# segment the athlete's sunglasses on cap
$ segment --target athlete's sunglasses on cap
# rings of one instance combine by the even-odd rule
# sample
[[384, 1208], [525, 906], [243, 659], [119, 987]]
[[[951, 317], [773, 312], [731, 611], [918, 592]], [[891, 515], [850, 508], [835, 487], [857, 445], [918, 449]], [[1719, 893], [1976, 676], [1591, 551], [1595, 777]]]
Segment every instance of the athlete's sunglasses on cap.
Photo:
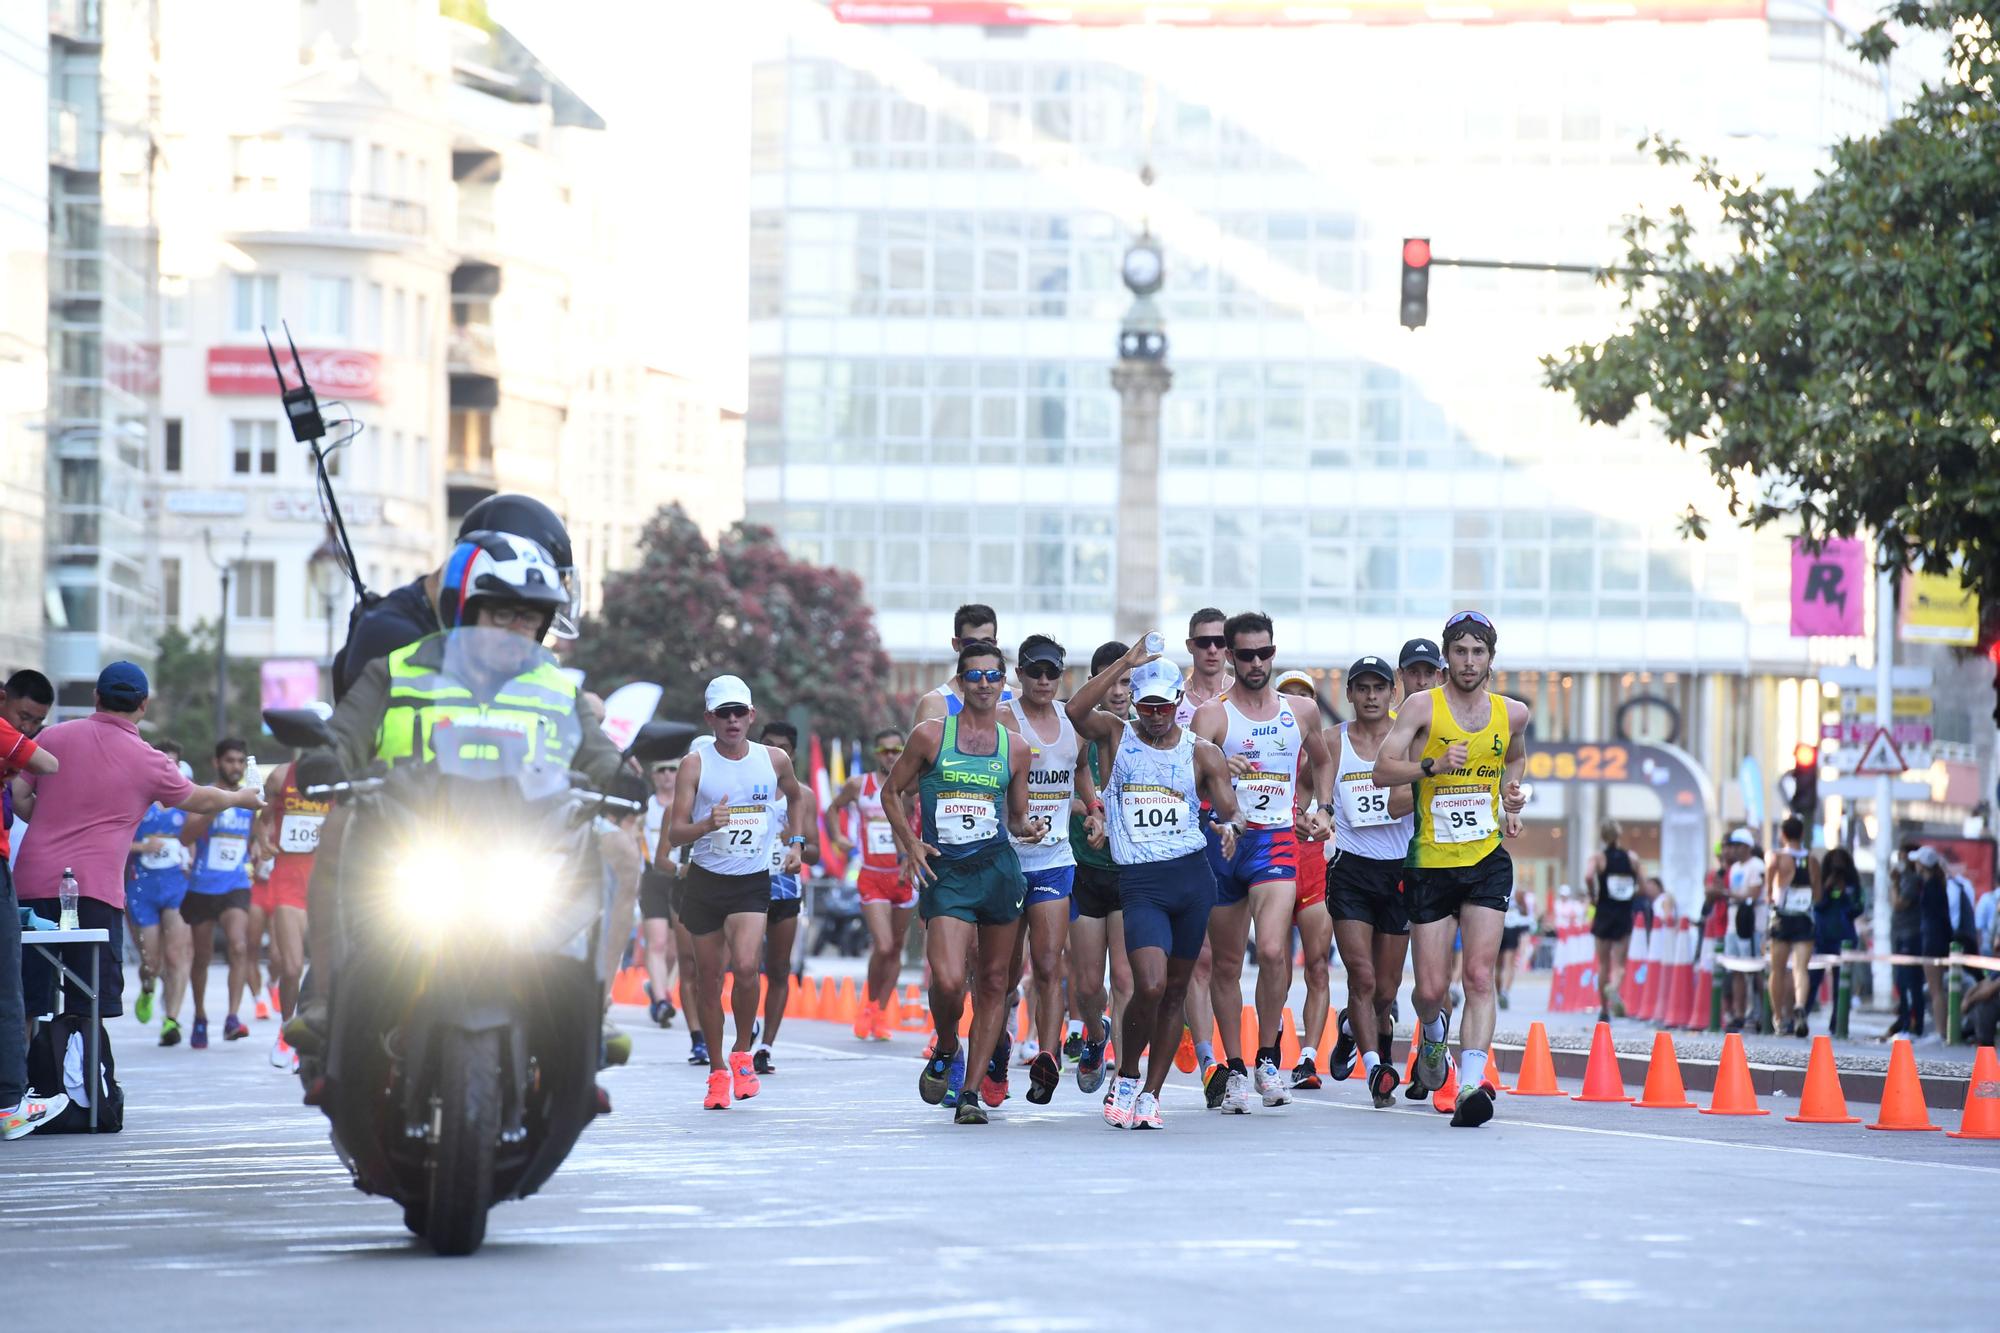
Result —
[[1200, 636], [1191, 636], [1187, 641], [1190, 647], [1194, 649], [1205, 650], [1221, 649], [1227, 646], [1226, 638], [1221, 635], [1204, 635]]
[[968, 683], [987, 683], [996, 684], [1005, 681], [1005, 671], [998, 669], [970, 669], [961, 673], [961, 678]]
[[1026, 678], [1052, 680], [1060, 677], [1063, 669], [1060, 664], [1038, 661], [1021, 665], [1019, 669], [1021, 675]]
[[1171, 701], [1137, 701], [1134, 706], [1139, 713], [1155, 716], [1172, 713], [1177, 710], [1177, 704]]
[[751, 711], [749, 707], [739, 704], [724, 704], [712, 710], [715, 716], [727, 720], [732, 720], [747, 717]]
[[1482, 613], [1472, 610], [1457, 612], [1446, 621], [1445, 629], [1448, 631], [1453, 627], [1468, 620], [1490, 629], [1494, 628], [1492, 621]]
[[1267, 645], [1259, 648], [1240, 648], [1232, 650], [1232, 655], [1238, 662], [1263, 661], [1271, 661], [1277, 651], [1275, 645]]

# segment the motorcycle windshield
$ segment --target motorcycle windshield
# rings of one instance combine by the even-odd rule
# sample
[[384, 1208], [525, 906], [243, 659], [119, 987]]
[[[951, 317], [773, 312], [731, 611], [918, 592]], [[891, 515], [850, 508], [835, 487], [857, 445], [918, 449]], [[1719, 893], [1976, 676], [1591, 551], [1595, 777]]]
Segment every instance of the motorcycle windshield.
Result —
[[580, 728], [572, 696], [556, 683], [557, 661], [545, 647], [523, 635], [491, 627], [461, 627], [446, 634], [441, 673], [448, 681], [471, 692], [477, 707], [444, 710], [433, 722], [428, 736], [434, 768], [450, 776], [480, 781], [513, 781], [530, 800], [567, 790], [569, 765], [580, 741]]

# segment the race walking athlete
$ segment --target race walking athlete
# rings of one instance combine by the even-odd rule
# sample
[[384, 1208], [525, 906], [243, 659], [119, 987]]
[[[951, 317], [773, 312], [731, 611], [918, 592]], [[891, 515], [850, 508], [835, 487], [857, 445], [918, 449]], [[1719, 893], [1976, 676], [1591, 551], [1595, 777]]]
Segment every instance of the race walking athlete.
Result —
[[[837, 851], [845, 858], [861, 853], [858, 885], [861, 913], [870, 937], [870, 953], [863, 1001], [853, 1027], [857, 1039], [883, 1041], [890, 1040], [894, 993], [901, 966], [902, 950], [917, 903], [917, 887], [904, 877], [893, 828], [882, 806], [887, 777], [905, 749], [904, 734], [897, 728], [883, 728], [872, 737], [873, 770], [850, 777], [828, 805], [828, 824]], [[846, 838], [848, 808], [858, 811], [860, 844]]]
[[[773, 841], [784, 843], [782, 870], [795, 875], [801, 866], [804, 821], [811, 810], [788, 757], [777, 748], [747, 740], [755, 716], [750, 688], [736, 675], [722, 675], [709, 682], [703, 700], [714, 743], [689, 752], [682, 762], [668, 834], [669, 846], [692, 846], [692, 863], [679, 889], [680, 911], [693, 939], [693, 1012], [719, 1054], [723, 1029], [722, 977], [726, 970], [733, 978], [730, 1008], [735, 1020], [735, 1037], [725, 1066], [712, 1063], [703, 1104], [706, 1109], [727, 1109], [733, 1100], [754, 1097], [760, 1089], [751, 1054], [770, 900]], [[775, 804], [780, 796], [789, 803], [789, 821], [781, 820]]]
[[1597, 987], [1600, 999], [1599, 1021], [1609, 1022], [1613, 1016], [1626, 1016], [1619, 994], [1625, 977], [1629, 947], [1634, 925], [1634, 896], [1642, 880], [1641, 862], [1620, 845], [1621, 829], [1616, 821], [1607, 819], [1600, 824], [1601, 849], [1592, 856], [1586, 871], [1586, 885], [1594, 911], [1591, 928], [1594, 941]]
[[[1082, 1093], [1095, 1093], [1105, 1080], [1104, 1054], [1112, 1032], [1120, 1030], [1133, 985], [1125, 944], [1118, 868], [1103, 838], [1093, 842], [1086, 813], [1071, 816], [1068, 839], [1077, 865], [1069, 934], [1070, 1005], [1081, 1026], [1076, 1036], [1077, 1085]], [[1122, 726], [1130, 708], [1130, 669], [1121, 666], [1098, 702], [1098, 712]], [[1092, 785], [1100, 790], [1110, 774], [1114, 746], [1085, 739], [1079, 767], [1087, 768]], [[1099, 646], [1091, 660], [1093, 676], [1120, 662], [1129, 650], [1125, 644], [1114, 641]], [[1107, 960], [1110, 979], [1109, 1009], [1106, 1003]]]
[[[1183, 690], [1179, 668], [1147, 651], [1144, 640], [1094, 676], [1067, 705], [1077, 732], [1115, 753], [1104, 794], [1111, 850], [1117, 866], [1134, 990], [1124, 1014], [1117, 1045], [1118, 1078], [1102, 1114], [1113, 1128], [1163, 1129], [1158, 1097], [1174, 1061], [1184, 993], [1190, 983], [1217, 891], [1201, 821], [1201, 794], [1206, 794], [1226, 858], [1235, 851], [1239, 830], [1235, 796], [1221, 752], [1174, 721]], [[1128, 670], [1137, 720], [1128, 722], [1098, 707]], [[1151, 1047], [1141, 1084], [1140, 1052]]]
[[652, 789], [644, 811], [642, 840], [646, 863], [642, 876], [639, 899], [642, 945], [647, 978], [645, 983], [650, 1019], [659, 1027], [670, 1027], [676, 1011], [672, 998], [679, 958], [674, 934], [672, 902], [679, 866], [673, 851], [664, 844], [663, 833], [672, 805], [679, 764], [678, 759], [653, 763], [648, 774]]
[[1500, 839], [1519, 836], [1528, 705], [1487, 691], [1498, 634], [1485, 614], [1465, 610], [1448, 619], [1441, 638], [1449, 666], [1445, 685], [1406, 701], [1378, 755], [1372, 777], [1381, 789], [1416, 784], [1415, 827], [1405, 885], [1416, 971], [1414, 1006], [1420, 1028], [1413, 1082], [1431, 1093], [1444, 1086], [1448, 1072], [1445, 999], [1449, 987], [1454, 933], [1463, 931], [1465, 1007], [1460, 1023], [1459, 1090], [1451, 1124], [1471, 1128], [1492, 1119], [1493, 1094], [1482, 1085], [1495, 1019], [1494, 976], [1505, 914], [1514, 892], [1513, 865]]
[[1816, 938], [1813, 911], [1825, 895], [1821, 867], [1805, 844], [1805, 823], [1795, 814], [1781, 823], [1781, 844], [1770, 860], [1768, 887], [1771, 909], [1769, 937], [1769, 994], [1777, 1034], [1803, 1037], [1810, 1034], [1805, 1012], [1812, 982], [1809, 966]]
[[[977, 642], [998, 645], [997, 617], [991, 607], [981, 604], [967, 604], [959, 607], [954, 614], [951, 650], [955, 659], [967, 645]], [[920, 698], [912, 726], [958, 713], [965, 704], [961, 681], [954, 675]], [[1003, 687], [998, 700], [1003, 703], [1012, 699], [1012, 693]]]
[[[775, 1072], [771, 1052], [787, 1008], [792, 977], [791, 966], [802, 906], [803, 870], [788, 874], [784, 862], [791, 843], [774, 841], [772, 849], [771, 886], [766, 929], [764, 971], [766, 986], [761, 1034], [753, 1053], [753, 1071], [761, 1076]], [[801, 781], [807, 811], [802, 826], [807, 835], [800, 847], [802, 865], [818, 864], [816, 799], [808, 781]], [[780, 751], [796, 766], [797, 728], [786, 722], [767, 723], [760, 734], [760, 742]], [[782, 796], [775, 804], [774, 819], [781, 825], [788, 823], [789, 804]]]
[[1404, 901], [1404, 867], [1413, 827], [1411, 787], [1380, 788], [1373, 780], [1373, 767], [1392, 726], [1389, 708], [1393, 687], [1391, 670], [1385, 659], [1367, 655], [1349, 666], [1344, 682], [1353, 720], [1339, 726], [1328, 747], [1335, 755], [1334, 856], [1327, 873], [1327, 901], [1348, 982], [1348, 997], [1330, 1073], [1340, 1081], [1352, 1074], [1358, 1049], [1371, 1098], [1378, 1109], [1392, 1105], [1399, 1078], [1388, 1053], [1392, 1022], [1389, 1009], [1400, 981], [1410, 928]]
[[[209, 1041], [205, 999], [216, 923], [223, 929], [227, 959], [227, 1005], [223, 1038], [234, 1041], [250, 1035], [239, 1016], [240, 1000], [256, 983], [256, 968], [250, 954], [248, 911], [250, 904], [250, 841], [255, 817], [251, 808], [233, 807], [211, 815], [190, 815], [180, 837], [193, 851], [192, 877], [180, 911], [192, 934], [190, 980], [195, 1008], [190, 1047], [205, 1050]], [[246, 742], [231, 738], [218, 741], [213, 754], [217, 788], [232, 792], [242, 789], [248, 761]]]
[[[986, 1109], [964, 1084], [967, 1061], [958, 1030], [966, 995], [968, 963], [975, 962], [969, 1050], [983, 1054], [995, 1051], [1007, 1024], [1007, 997], [1019, 965], [1014, 951], [1027, 891], [1013, 839], [1036, 843], [1044, 832], [1030, 820], [1028, 749], [997, 710], [1007, 667], [1000, 648], [976, 641], [961, 649], [957, 670], [963, 696], [960, 712], [916, 726], [889, 776], [883, 806], [905, 860], [905, 873], [918, 885], [920, 914], [928, 926], [927, 952], [935, 1041], [918, 1079], [918, 1093], [927, 1104], [953, 1104], [957, 1124], [987, 1124]], [[914, 803], [920, 814], [922, 830], [912, 829], [909, 812]]]
[[[1210, 1110], [1219, 1106], [1226, 1087], [1228, 1067], [1214, 1059], [1213, 1040], [1217, 1027], [1212, 998], [1212, 949], [1206, 937], [1187, 992], [1184, 1031], [1176, 1061], [1183, 1072], [1200, 1072]], [[1197, 708], [1224, 695], [1233, 681], [1226, 670], [1230, 659], [1224, 629], [1227, 616], [1215, 607], [1203, 607], [1190, 616], [1185, 646], [1190, 658], [1190, 671], [1183, 679], [1183, 698], [1176, 711], [1176, 723], [1184, 728], [1191, 727]]]
[[1013, 729], [1025, 745], [1029, 769], [1029, 819], [1036, 832], [1033, 841], [1013, 840], [1027, 886], [1025, 937], [1032, 977], [1035, 1038], [1040, 1048], [1030, 1063], [1028, 1101], [1047, 1105], [1061, 1078], [1060, 1056], [1065, 1014], [1064, 981], [1076, 863], [1067, 832], [1075, 801], [1082, 801], [1088, 826], [1087, 835], [1103, 839], [1102, 816], [1090, 776], [1079, 764], [1079, 735], [1055, 696], [1065, 665], [1065, 649], [1046, 635], [1030, 635], [1019, 647], [1016, 668], [1019, 693], [1008, 705]]
[[[1224, 698], [1200, 706], [1191, 728], [1198, 737], [1219, 747], [1228, 762], [1245, 829], [1226, 856], [1213, 829], [1208, 846], [1218, 885], [1217, 904], [1209, 919], [1213, 975], [1211, 991], [1230, 1071], [1220, 1109], [1228, 1113], [1248, 1113], [1251, 1077], [1244, 1065], [1240, 1024], [1242, 966], [1254, 921], [1257, 954], [1255, 1087], [1267, 1107], [1290, 1103], [1290, 1074], [1277, 1068], [1283, 1012], [1291, 977], [1291, 926], [1297, 899], [1297, 827], [1321, 839], [1329, 835], [1332, 818], [1323, 810], [1330, 797], [1331, 770], [1317, 725], [1302, 723], [1291, 699], [1271, 689], [1275, 650], [1270, 619], [1250, 611], [1231, 618], [1224, 629], [1236, 667], [1236, 681]], [[1295, 825], [1294, 798], [1302, 755], [1311, 763], [1315, 798]]]
[[[1300, 1017], [1300, 1060], [1290, 1073], [1294, 1089], [1316, 1090], [1322, 1087], [1318, 1062], [1318, 1044], [1325, 1032], [1330, 1008], [1330, 961], [1334, 946], [1332, 917], [1326, 904], [1326, 869], [1330, 838], [1314, 838], [1302, 822], [1310, 772], [1295, 786], [1294, 803], [1295, 830], [1299, 842], [1298, 873], [1293, 923], [1298, 935], [1305, 979], [1305, 998]], [[1279, 693], [1300, 700], [1301, 719], [1318, 729], [1322, 722], [1315, 683], [1304, 671], [1291, 670], [1278, 676], [1274, 686]], [[1335, 753], [1329, 740], [1328, 754]]]
[[[180, 840], [187, 820], [186, 812], [153, 803], [135, 831], [132, 852], [134, 871], [127, 893], [127, 909], [140, 945], [142, 964], [141, 990], [133, 1011], [137, 1021], [147, 1023], [153, 1015], [153, 978], [159, 982], [161, 1026], [159, 1046], [176, 1046], [183, 1036], [178, 1013], [188, 985], [192, 942], [181, 908], [188, 889], [192, 851]], [[178, 760], [181, 748], [169, 740], [155, 746]], [[183, 775], [192, 778], [192, 769], [182, 762]]]
[[[272, 971], [276, 974], [280, 1018], [288, 1023], [296, 1012], [305, 962], [308, 887], [321, 831], [333, 802], [308, 798], [299, 789], [296, 760], [272, 771], [265, 781], [266, 806], [257, 819], [257, 840], [272, 858], [272, 870], [262, 890], [271, 944]], [[282, 1069], [295, 1070], [299, 1059], [280, 1032], [271, 1049], [271, 1064]]]

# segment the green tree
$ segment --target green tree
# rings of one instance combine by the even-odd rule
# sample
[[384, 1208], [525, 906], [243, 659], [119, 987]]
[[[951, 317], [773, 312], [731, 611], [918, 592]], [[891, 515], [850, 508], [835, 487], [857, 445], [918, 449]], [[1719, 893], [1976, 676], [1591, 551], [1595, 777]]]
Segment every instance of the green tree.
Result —
[[664, 687], [663, 715], [692, 720], [701, 716], [704, 685], [716, 674], [737, 673], [750, 685], [762, 717], [773, 721], [802, 706], [821, 735], [858, 736], [887, 718], [888, 661], [858, 579], [850, 573], [794, 560], [783, 551], [768, 528], [738, 523], [713, 548], [679, 505], [659, 510], [641, 535], [639, 564], [607, 578], [602, 610], [583, 624], [573, 660], [600, 694], [634, 680], [652, 681]]
[[[214, 743], [221, 738], [214, 732], [215, 668], [215, 627], [204, 620], [185, 632], [173, 627], [162, 633], [150, 675], [152, 694], [145, 721], [149, 740], [170, 739], [180, 744], [199, 781], [208, 780]], [[229, 687], [228, 734], [250, 740], [253, 749], [275, 754], [277, 747], [262, 734], [260, 666], [256, 661], [231, 657], [228, 666]]]
[[[1587, 421], [1617, 424], [1647, 402], [1674, 444], [1699, 449], [1726, 495], [1730, 517], [1750, 527], [1781, 523], [1811, 540], [1869, 532], [1887, 535], [1884, 555], [1896, 566], [1945, 570], [1956, 560], [1989, 607], [2000, 602], [2000, 373], [1995, 350], [1996, 295], [2000, 295], [2000, 111], [1994, 81], [2000, 62], [1992, 24], [1975, 0], [1900, 0], [1853, 45], [1862, 59], [1879, 66], [1896, 47], [1887, 24], [1948, 36], [1948, 75], [1922, 91], [1879, 135], [1843, 141], [1809, 192], [1773, 188], [1727, 175], [1707, 158], [1693, 163], [1694, 178], [1717, 206], [1727, 257], [1710, 261], [1713, 237], [1683, 210], [1627, 219], [1622, 267], [1606, 279], [1621, 292], [1626, 329], [1544, 360], [1547, 385], [1572, 396]], [[1685, 166], [1691, 159], [1673, 142], [1657, 138], [1649, 143], [1662, 165]], [[1682, 523], [1688, 535], [1701, 538], [1708, 516], [1690, 508]]]

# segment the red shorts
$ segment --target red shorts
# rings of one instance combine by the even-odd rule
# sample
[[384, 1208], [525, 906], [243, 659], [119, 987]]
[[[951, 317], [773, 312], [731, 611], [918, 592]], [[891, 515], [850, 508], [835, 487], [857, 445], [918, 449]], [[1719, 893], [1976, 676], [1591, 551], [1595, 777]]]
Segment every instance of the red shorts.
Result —
[[270, 915], [279, 907], [294, 908], [301, 911], [307, 910], [307, 877], [274, 874], [269, 880], [253, 882], [251, 893], [251, 907]]
[[1323, 842], [1310, 842], [1298, 841], [1295, 917], [1306, 908], [1326, 903], [1326, 881], [1327, 861], [1325, 855], [1327, 844]]
[[915, 886], [903, 882], [898, 869], [863, 866], [858, 877], [859, 898], [863, 902], [887, 902], [897, 908], [909, 908], [915, 905], [917, 894]]

